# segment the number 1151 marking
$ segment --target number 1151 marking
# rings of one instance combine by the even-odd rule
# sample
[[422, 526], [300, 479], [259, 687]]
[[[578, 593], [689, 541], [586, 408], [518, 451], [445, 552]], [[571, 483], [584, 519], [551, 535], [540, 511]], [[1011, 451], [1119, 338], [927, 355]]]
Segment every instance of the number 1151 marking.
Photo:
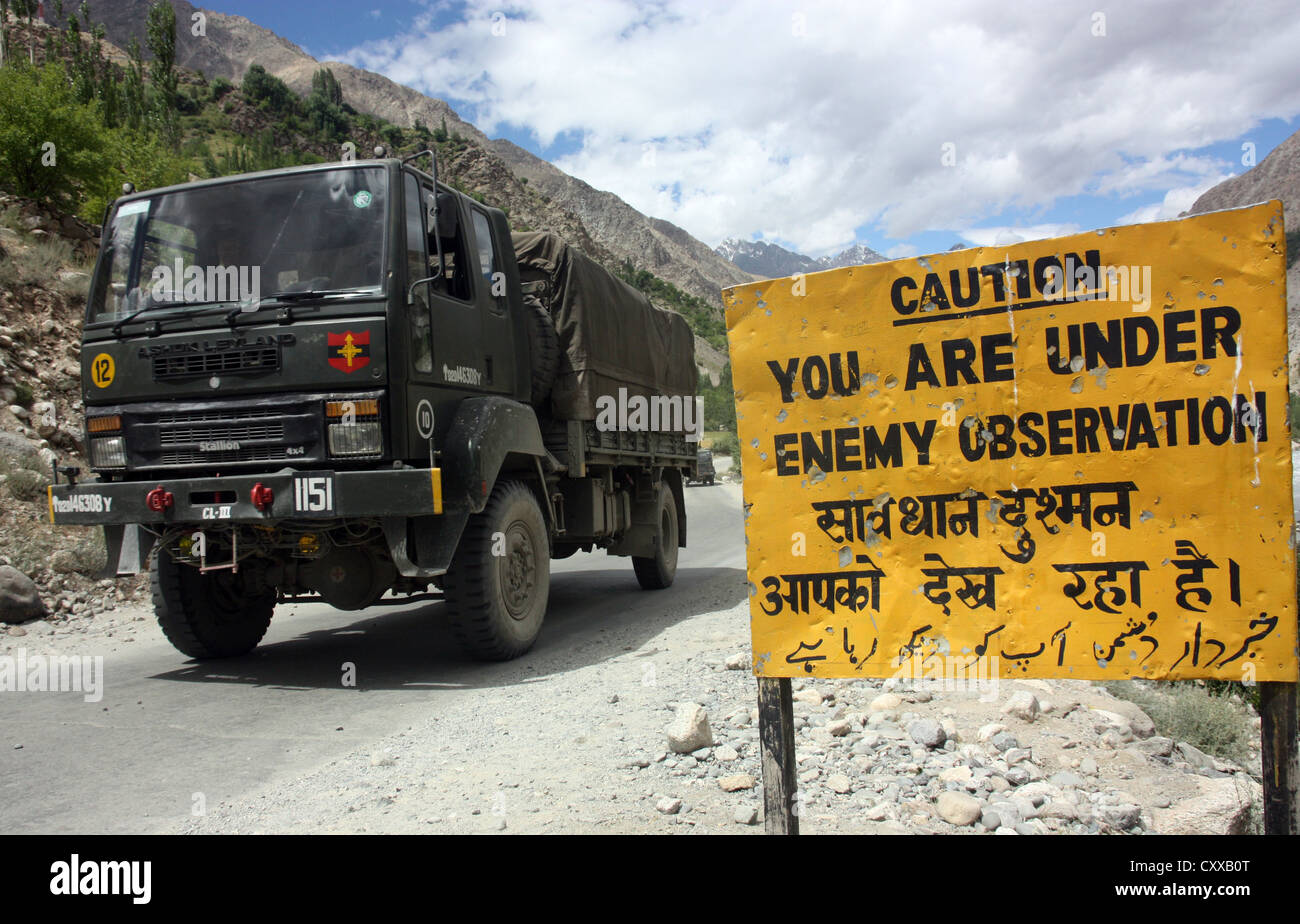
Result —
[[331, 476], [303, 476], [294, 478], [295, 510], [299, 512], [333, 512], [333, 480]]

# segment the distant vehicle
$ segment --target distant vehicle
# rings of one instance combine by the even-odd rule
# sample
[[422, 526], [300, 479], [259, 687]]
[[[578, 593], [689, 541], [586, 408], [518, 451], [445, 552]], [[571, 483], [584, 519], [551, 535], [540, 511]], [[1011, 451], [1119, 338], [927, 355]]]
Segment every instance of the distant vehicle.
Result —
[[700, 483], [710, 485], [714, 483], [716, 472], [713, 461], [712, 452], [708, 450], [699, 450], [697, 453], [697, 472], [694, 480]]
[[302, 167], [204, 181], [119, 197], [105, 225], [83, 335], [83, 380], [88, 452], [95, 477], [55, 484], [48, 494], [51, 522], [104, 525], [108, 549], [107, 577], [150, 570], [154, 605], [162, 630], [178, 650], [196, 659], [239, 655], [259, 644], [278, 602], [315, 598], [343, 611], [369, 607], [385, 595], [440, 590], [452, 628], [469, 654], [492, 661], [518, 657], [535, 642], [548, 605], [549, 560], [596, 549], [630, 558], [642, 588], [672, 585], [687, 526], [682, 485], [695, 474], [695, 448], [684, 432], [600, 428], [595, 402], [612, 393], [693, 398], [697, 378], [690, 331], [682, 317], [653, 307], [647, 298], [550, 233], [511, 234], [505, 214], [437, 182], [407, 158]]

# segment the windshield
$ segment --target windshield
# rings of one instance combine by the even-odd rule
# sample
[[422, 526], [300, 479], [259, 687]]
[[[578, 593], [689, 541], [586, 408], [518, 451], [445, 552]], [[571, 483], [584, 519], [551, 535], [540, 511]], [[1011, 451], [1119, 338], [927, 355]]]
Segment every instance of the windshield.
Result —
[[252, 303], [279, 293], [382, 293], [387, 182], [381, 167], [328, 170], [258, 178], [173, 192], [120, 204], [113, 215], [99, 275], [88, 308], [88, 321], [118, 321], [144, 309], [183, 311], [187, 305], [230, 302]]

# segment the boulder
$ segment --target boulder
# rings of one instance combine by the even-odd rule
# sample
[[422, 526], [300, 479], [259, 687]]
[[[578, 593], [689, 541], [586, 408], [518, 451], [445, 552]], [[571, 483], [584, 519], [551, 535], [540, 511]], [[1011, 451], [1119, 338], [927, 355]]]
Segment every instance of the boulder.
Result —
[[47, 611], [36, 584], [24, 574], [11, 566], [0, 566], [0, 622], [16, 624], [46, 616]]
[[714, 743], [706, 711], [700, 704], [688, 703], [679, 707], [672, 721], [666, 730], [670, 750], [676, 753], [687, 754], [705, 747], [712, 747]]

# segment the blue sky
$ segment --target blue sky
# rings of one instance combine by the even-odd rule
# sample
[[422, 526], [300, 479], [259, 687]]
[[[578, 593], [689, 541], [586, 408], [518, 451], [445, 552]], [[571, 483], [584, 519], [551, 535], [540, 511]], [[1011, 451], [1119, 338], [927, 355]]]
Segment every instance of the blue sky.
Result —
[[992, 244], [1178, 215], [1206, 188], [1247, 168], [1300, 128], [1300, 80], [1296, 80], [1300, 22], [1290, 2], [1140, 0], [1102, 11], [1095, 0], [1038, 3], [985, 0], [871, 3], [641, 0], [548, 0], [510, 5], [493, 0], [357, 2], [338, 0], [212, 0], [205, 7], [244, 16], [294, 42], [319, 59], [346, 60], [443, 99], [491, 137], [506, 137], [595, 186], [612, 191], [642, 211], [675, 222], [712, 246], [726, 237], [770, 240], [817, 257], [859, 241], [891, 257], [943, 251], [957, 242]]

